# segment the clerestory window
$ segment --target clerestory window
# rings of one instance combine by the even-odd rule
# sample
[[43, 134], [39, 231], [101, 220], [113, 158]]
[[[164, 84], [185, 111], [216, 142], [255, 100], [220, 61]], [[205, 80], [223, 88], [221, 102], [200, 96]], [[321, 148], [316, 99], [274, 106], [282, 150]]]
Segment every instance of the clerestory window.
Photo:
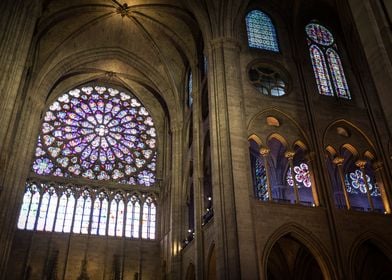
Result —
[[313, 70], [315, 76], [319, 94], [329, 96], [335, 96], [339, 98], [351, 99], [350, 93], [340, 57], [335, 40], [331, 32], [327, 28], [320, 24], [313, 22], [308, 24], [305, 28]]
[[279, 48], [278, 43], [277, 36], [274, 24], [269, 16], [263, 12], [259, 10], [252, 10], [247, 14], [245, 19], [246, 23], [247, 32], [248, 38], [248, 43], [249, 47], [254, 48], [262, 49], [268, 51], [279, 52]]

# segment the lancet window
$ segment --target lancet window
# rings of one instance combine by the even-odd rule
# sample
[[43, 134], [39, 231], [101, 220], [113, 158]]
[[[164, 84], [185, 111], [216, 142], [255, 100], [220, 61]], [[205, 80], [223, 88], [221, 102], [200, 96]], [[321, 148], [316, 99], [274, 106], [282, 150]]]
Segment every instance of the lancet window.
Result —
[[320, 24], [313, 22], [308, 24], [305, 28], [313, 70], [315, 76], [319, 94], [347, 99], [351, 99], [350, 93], [340, 57], [335, 40], [331, 32], [327, 28]]

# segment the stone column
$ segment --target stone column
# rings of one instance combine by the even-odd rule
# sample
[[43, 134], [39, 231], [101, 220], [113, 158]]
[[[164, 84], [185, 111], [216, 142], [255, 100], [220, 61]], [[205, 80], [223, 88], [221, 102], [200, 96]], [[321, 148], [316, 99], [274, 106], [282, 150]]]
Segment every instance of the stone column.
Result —
[[253, 197], [247, 161], [249, 156], [243, 96], [241, 80], [240, 53], [239, 43], [231, 38], [221, 37], [209, 41], [207, 45], [209, 66], [208, 77], [209, 93], [211, 140], [211, 148], [214, 212], [215, 245], [217, 260], [217, 279], [257, 279], [258, 277], [255, 239], [253, 233], [253, 222], [251, 216], [251, 201]]
[[294, 186], [295, 202], [297, 204], [301, 203], [300, 202], [299, 194], [298, 190], [298, 186], [295, 177], [294, 166], [293, 162], [293, 158], [295, 154], [295, 152], [291, 151], [287, 151], [286, 153], [285, 151], [285, 156], [287, 159], [289, 163], [289, 167], [291, 171], [292, 178]]
[[261, 148], [260, 151], [261, 156], [263, 157], [264, 163], [264, 167], [266, 172], [267, 186], [268, 200], [271, 201], [272, 201], [272, 194], [270, 177], [270, 173], [268, 159], [270, 149], [266, 148]]
[[2, 183], [1, 179], [3, 170], [2, 166], [8, 164], [7, 155], [9, 156], [10, 145], [12, 145], [13, 139], [5, 139], [10, 135], [13, 128], [13, 116], [18, 108], [18, 96], [26, 78], [29, 66], [27, 61], [32, 40], [35, 26], [40, 13], [41, 5], [41, 1], [3, 0], [1, 4], [2, 13], [0, 38], [0, 68], [2, 73], [0, 76], [0, 93], [1, 97], [0, 108], [0, 122], [2, 126], [0, 130], [0, 183]]
[[385, 185], [386, 185], [387, 179], [387, 178], [384, 172], [383, 163], [381, 162], [375, 162], [373, 165], [373, 169], [375, 174], [377, 185], [380, 191], [383, 204], [385, 211], [385, 213], [390, 214], [391, 214], [390, 202], [389, 201]]
[[202, 117], [201, 108], [202, 104], [201, 99], [200, 76], [200, 72], [194, 69], [192, 76], [193, 80], [192, 82], [193, 86], [192, 92], [193, 92], [192, 118], [193, 128], [193, 141], [192, 145], [193, 153], [193, 167], [194, 213], [195, 211], [194, 220], [194, 229], [195, 237], [194, 235], [195, 249], [195, 270], [196, 279], [204, 280], [204, 240], [202, 227], [203, 205], [203, 163], [202, 152], [203, 148], [202, 137]]
[[183, 171], [183, 139], [182, 135], [183, 133], [182, 124], [176, 127], [172, 127], [171, 132], [172, 147], [171, 168], [170, 193], [171, 200], [170, 209], [170, 225], [171, 253], [170, 251], [171, 259], [171, 279], [181, 279], [181, 252], [180, 254], [181, 246], [181, 241], [183, 225], [182, 207], [183, 201], [182, 181]]
[[340, 157], [336, 157], [333, 159], [333, 163], [337, 166], [340, 180], [341, 187], [345, 198], [346, 206], [347, 210], [349, 210], [351, 209], [351, 205], [350, 203], [348, 194], [346, 188], [343, 171], [343, 166], [344, 158]]
[[362, 176], [361, 174], [363, 180], [365, 184], [366, 192], [370, 208], [371, 208], [371, 211], [374, 211], [374, 205], [371, 197], [370, 190], [366, 177], [366, 173], [365, 168], [367, 162], [363, 160], [359, 160], [355, 163], [356, 165], [356, 166], [360, 168], [361, 172]]
[[[20, 209], [22, 203], [26, 180], [30, 171], [31, 165], [31, 161], [39, 130], [40, 124], [40, 115], [44, 105], [39, 101], [29, 98], [23, 104], [18, 125], [16, 129], [14, 142], [12, 146], [11, 155], [7, 165], [4, 169], [4, 181], [3, 179], [4, 188], [0, 197], [0, 271], [6, 271], [6, 267], [10, 252], [13, 238]], [[2, 275], [3, 276], [0, 272], [0, 280]]]

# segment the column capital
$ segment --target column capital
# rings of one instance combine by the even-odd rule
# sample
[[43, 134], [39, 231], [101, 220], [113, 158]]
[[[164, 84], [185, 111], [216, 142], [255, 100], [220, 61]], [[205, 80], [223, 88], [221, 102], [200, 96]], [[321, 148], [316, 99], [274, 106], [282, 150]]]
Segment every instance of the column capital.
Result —
[[366, 165], [367, 161], [363, 160], [357, 160], [355, 163], [355, 165], [361, 169], [364, 169]]
[[295, 152], [290, 150], [288, 151], [286, 151], [284, 155], [285, 155], [285, 157], [289, 160], [293, 160], [294, 156], [295, 156]]
[[264, 157], [268, 156], [269, 152], [270, 154], [270, 149], [265, 147], [261, 147], [263, 148], [260, 148], [259, 153]]
[[344, 159], [345, 158], [341, 157], [338, 156], [336, 157], [331, 161], [336, 165], [339, 166], [343, 165]]

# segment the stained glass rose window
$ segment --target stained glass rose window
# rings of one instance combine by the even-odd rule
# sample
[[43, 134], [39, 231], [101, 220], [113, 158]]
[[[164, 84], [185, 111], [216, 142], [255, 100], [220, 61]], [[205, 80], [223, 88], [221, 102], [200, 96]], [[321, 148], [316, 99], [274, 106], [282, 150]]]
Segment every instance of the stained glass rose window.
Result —
[[[301, 165], [294, 166], [294, 171], [295, 175], [294, 177], [296, 181], [298, 188], [305, 187], [310, 188], [311, 186], [311, 181], [308, 164], [304, 163], [299, 164]], [[289, 186], [293, 187], [294, 185], [294, 180], [291, 171], [290, 167], [287, 172], [287, 174], [286, 179]]]
[[110, 180], [125, 184], [151, 186], [155, 181], [156, 159], [156, 131], [153, 120], [149, 113], [139, 100], [130, 94], [114, 88], [99, 86], [86, 86], [74, 89], [64, 94], [51, 104], [43, 119], [42, 128], [38, 140], [32, 170], [39, 175], [50, 175], [62, 177], [80, 177], [99, 180]]

